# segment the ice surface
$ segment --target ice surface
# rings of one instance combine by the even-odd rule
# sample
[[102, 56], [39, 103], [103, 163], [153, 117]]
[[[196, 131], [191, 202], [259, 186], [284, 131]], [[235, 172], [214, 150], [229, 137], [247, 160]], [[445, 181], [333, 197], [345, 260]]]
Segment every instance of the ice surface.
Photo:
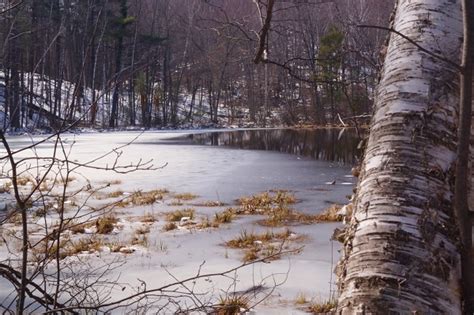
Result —
[[[175, 140], [177, 134], [173, 132], [145, 132], [133, 143], [122, 149], [121, 163], [125, 164], [152, 159], [155, 166], [167, 166], [153, 171], [142, 171], [124, 175], [92, 169], [81, 169], [78, 174], [79, 181], [87, 177], [92, 183], [118, 179], [122, 182], [118, 187], [125, 192], [163, 188], [180, 193], [188, 192], [198, 195], [200, 200], [218, 200], [232, 205], [237, 198], [272, 189], [285, 189], [293, 191], [300, 202], [295, 205], [296, 209], [310, 213], [317, 213], [333, 203], [345, 203], [352, 190], [349, 167], [343, 167], [330, 162], [317, 161], [292, 155], [273, 152], [242, 150], [219, 147], [201, 146]], [[202, 272], [222, 272], [241, 263], [242, 252], [238, 250], [227, 249], [221, 244], [238, 235], [242, 230], [253, 231], [263, 231], [267, 229], [255, 224], [257, 217], [245, 216], [222, 228], [203, 231], [179, 231], [163, 232], [159, 230], [152, 230], [148, 238], [149, 245], [147, 250], [126, 256], [126, 264], [115, 271], [122, 282], [140, 286], [139, 279], [146, 280], [148, 288], [160, 286], [173, 280], [169, 273], [179, 279], [194, 275], [203, 262]], [[284, 284], [277, 288], [269, 299], [257, 307], [258, 314], [299, 314], [294, 302], [299, 292], [310, 298], [328, 298], [331, 288], [335, 291], [333, 270], [338, 258], [339, 245], [330, 241], [330, 237], [337, 224], [293, 225], [290, 230], [307, 236], [302, 253], [279, 260], [246, 268], [238, 273], [238, 289], [246, 289], [272, 273], [282, 280], [288, 276]], [[134, 132], [112, 133], [69, 134], [62, 136], [66, 143], [72, 146], [70, 160], [84, 162], [131, 141], [140, 133]], [[149, 206], [133, 209], [126, 215], [148, 212], [159, 213], [169, 208], [164, 204], [156, 203]], [[8, 139], [14, 150], [41, 138], [35, 137], [15, 136]], [[228, 280], [221, 279], [212, 283], [216, 295], [229, 285]], [[49, 142], [37, 148], [37, 154], [43, 156], [51, 153], [53, 143]], [[213, 216], [217, 208], [198, 208], [197, 216]], [[93, 164], [102, 166], [113, 163], [113, 157]], [[128, 292], [115, 292], [115, 297], [122, 296]], [[0, 288], [0, 296], [5, 292], [4, 283]], [[336, 180], [335, 186], [324, 184]], [[273, 285], [267, 278], [266, 285]], [[5, 251], [0, 256], [5, 257]]]

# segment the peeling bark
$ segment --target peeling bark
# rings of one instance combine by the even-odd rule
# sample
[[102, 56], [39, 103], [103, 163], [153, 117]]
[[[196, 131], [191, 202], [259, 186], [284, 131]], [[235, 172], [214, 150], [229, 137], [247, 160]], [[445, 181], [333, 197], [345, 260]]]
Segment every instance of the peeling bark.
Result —
[[394, 29], [435, 54], [427, 54], [405, 39], [396, 34], [391, 34], [375, 102], [375, 110], [355, 201], [355, 210], [346, 234], [344, 245], [344, 254], [337, 269], [340, 294], [337, 313], [342, 314], [461, 314], [461, 302], [459, 234], [453, 211], [454, 176], [456, 156], [459, 95], [459, 69], [435, 57], [439, 55], [459, 65], [463, 31], [460, 0], [399, 0], [393, 24]]

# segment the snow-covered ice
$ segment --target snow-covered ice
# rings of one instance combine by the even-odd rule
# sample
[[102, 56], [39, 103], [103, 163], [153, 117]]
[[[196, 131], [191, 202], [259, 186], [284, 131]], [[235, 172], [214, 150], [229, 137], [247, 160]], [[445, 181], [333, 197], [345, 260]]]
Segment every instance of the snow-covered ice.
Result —
[[[133, 143], [121, 149], [120, 163], [124, 165], [152, 159], [155, 166], [164, 168], [124, 174], [82, 168], [76, 176], [78, 185], [87, 179], [92, 183], [115, 181], [119, 184], [112, 187], [127, 193], [165, 188], [172, 192], [181, 193], [188, 192], [199, 196], [197, 201], [216, 200], [232, 206], [237, 198], [269, 190], [284, 189], [293, 192], [299, 201], [295, 206], [298, 211], [316, 214], [333, 203], [344, 204], [352, 191], [350, 168], [333, 163], [269, 151], [256, 151], [196, 145], [184, 140], [175, 139], [177, 135], [191, 132], [155, 132], [140, 133], [136, 132], [71, 134], [62, 135], [65, 142], [72, 146], [70, 160], [83, 162], [88, 161], [130, 141], [140, 135]], [[269, 228], [257, 225], [258, 216], [242, 216], [231, 223], [215, 229], [197, 230], [179, 229], [167, 232], [153, 227], [148, 236], [148, 248], [136, 248], [132, 254], [125, 256], [125, 264], [113, 271], [114, 275], [120, 275], [120, 282], [127, 283], [134, 287], [139, 287], [142, 280], [146, 281], [147, 288], [162, 286], [168, 282], [193, 276], [202, 265], [201, 272], [222, 272], [241, 264], [242, 251], [225, 248], [223, 244], [243, 231], [265, 231]], [[282, 282], [270, 297], [256, 307], [257, 314], [297, 314], [301, 312], [294, 302], [299, 293], [309, 298], [326, 299], [335, 288], [335, 278], [332, 272], [339, 256], [340, 244], [329, 240], [337, 223], [325, 224], [299, 225], [290, 227], [293, 232], [305, 235], [304, 248], [300, 254], [287, 256], [280, 260], [250, 266], [241, 270], [234, 276], [238, 279], [232, 290], [245, 290], [263, 280], [268, 287], [275, 285], [271, 281]], [[162, 213], [174, 208], [164, 202], [158, 202], [151, 205], [127, 208], [124, 217], [137, 216], [147, 213]], [[229, 279], [213, 278], [208, 288], [218, 296], [229, 289]], [[19, 149], [39, 137], [13, 136], [8, 139], [14, 149]], [[214, 213], [227, 207], [196, 207], [196, 217], [212, 217]], [[52, 143], [48, 142], [37, 148], [38, 155], [43, 156], [51, 153]], [[111, 157], [93, 164], [99, 166], [111, 165], [115, 159]], [[113, 292], [116, 299], [131, 292]], [[0, 285], [0, 296], [6, 293], [5, 283]], [[105, 257], [112, 254], [104, 251], [99, 256]], [[93, 254], [89, 259], [99, 259]], [[325, 184], [335, 181], [334, 185]]]

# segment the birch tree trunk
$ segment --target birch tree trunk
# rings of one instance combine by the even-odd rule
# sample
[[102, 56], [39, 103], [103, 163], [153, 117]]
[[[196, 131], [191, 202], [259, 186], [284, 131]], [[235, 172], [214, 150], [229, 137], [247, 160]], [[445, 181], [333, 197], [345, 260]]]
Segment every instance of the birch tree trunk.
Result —
[[[474, 110], [473, 113], [471, 117], [471, 148], [470, 169], [470, 180], [471, 178], [469, 190], [470, 188], [469, 201], [469, 207], [471, 211], [474, 211]], [[474, 95], [472, 99], [472, 104], [474, 104]], [[473, 85], [473, 91], [474, 89], [474, 83]]]
[[354, 214], [346, 233], [343, 256], [338, 267], [339, 289], [338, 314], [461, 314], [461, 302], [459, 234], [453, 211], [454, 177], [456, 155], [459, 95], [459, 66], [463, 32], [460, 0], [399, 0], [393, 22], [388, 49], [375, 101], [375, 110], [355, 201]]

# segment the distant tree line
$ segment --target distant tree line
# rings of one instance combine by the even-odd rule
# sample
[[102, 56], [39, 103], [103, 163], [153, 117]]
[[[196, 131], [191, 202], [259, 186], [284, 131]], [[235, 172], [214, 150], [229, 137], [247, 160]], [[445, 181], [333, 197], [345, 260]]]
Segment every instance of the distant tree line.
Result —
[[256, 125], [272, 125], [277, 120], [285, 124], [323, 124], [355, 121], [356, 117], [371, 112], [373, 90], [386, 34], [383, 30], [356, 27], [361, 24], [385, 25], [394, 0], [326, 1], [276, 1], [272, 25], [266, 40], [264, 63], [254, 63], [258, 34], [268, 4], [264, 1], [236, 0], [26, 0], [21, 2], [7, 0], [0, 18], [0, 105], [3, 112], [3, 129], [45, 126], [57, 127], [77, 120], [82, 126], [105, 127], [143, 126], [150, 127], [228, 123], [237, 124], [245, 118]]

